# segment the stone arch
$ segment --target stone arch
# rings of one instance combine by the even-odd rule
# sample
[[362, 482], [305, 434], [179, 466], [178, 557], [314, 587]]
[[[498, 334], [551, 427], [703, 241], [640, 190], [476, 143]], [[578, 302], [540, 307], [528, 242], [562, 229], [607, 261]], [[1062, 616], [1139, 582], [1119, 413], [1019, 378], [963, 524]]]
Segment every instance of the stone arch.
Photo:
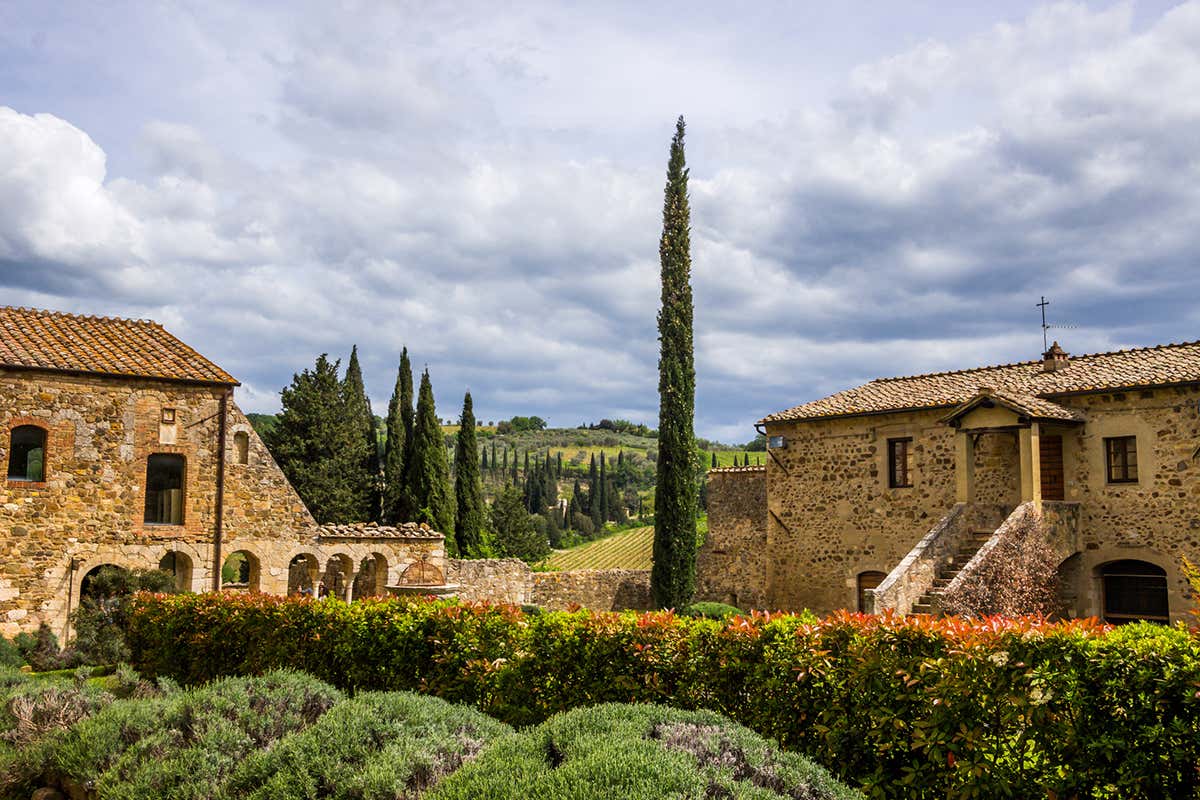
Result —
[[376, 552], [365, 557], [359, 563], [358, 571], [353, 583], [352, 599], [359, 599], [368, 597], [385, 595], [388, 575], [388, 563], [386, 558], [383, 554]]
[[302, 552], [294, 555], [290, 560], [288, 566], [288, 576], [287, 595], [298, 595], [315, 596], [320, 580], [320, 564], [314, 553]]
[[1101, 592], [1101, 604], [1104, 622], [1118, 625], [1141, 620], [1168, 623], [1170, 615], [1168, 576], [1166, 569], [1151, 562], [1132, 558], [1110, 560], [1097, 566], [1094, 571], [1100, 582]]
[[221, 583], [223, 588], [238, 591], [258, 591], [260, 586], [261, 570], [260, 562], [257, 556], [244, 548], [230, 553], [225, 559], [222, 565]]
[[319, 591], [319, 595], [323, 597], [329, 596], [341, 599], [349, 599], [354, 564], [350, 556], [343, 553], [332, 554], [327, 560]]
[[180, 550], [168, 550], [159, 561], [158, 569], [172, 574], [175, 578], [176, 588], [181, 591], [191, 591], [193, 584], [193, 560], [188, 554]]
[[85, 572], [83, 572], [80, 581], [79, 596], [81, 599], [89, 593], [90, 589], [90, 585], [102, 568], [109, 567], [124, 570], [130, 570], [131, 567], [120, 564], [106, 562], [97, 564], [91, 567]]

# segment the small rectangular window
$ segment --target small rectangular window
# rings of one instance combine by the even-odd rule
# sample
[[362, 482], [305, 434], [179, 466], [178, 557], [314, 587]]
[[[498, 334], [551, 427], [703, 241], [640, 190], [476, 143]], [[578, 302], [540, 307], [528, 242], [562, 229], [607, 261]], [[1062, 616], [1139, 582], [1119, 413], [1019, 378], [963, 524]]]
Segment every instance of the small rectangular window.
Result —
[[183, 456], [171, 454], [153, 454], [148, 457], [147, 468], [144, 520], [146, 524], [182, 525], [184, 517], [184, 478], [185, 462]]
[[1138, 481], [1136, 436], [1124, 436], [1122, 437], [1112, 437], [1104, 439], [1105, 446], [1107, 481], [1111, 483], [1134, 483]]
[[911, 437], [888, 439], [888, 471], [889, 487], [894, 488], [907, 488], [912, 486], [912, 458]]
[[786, 438], [782, 435], [774, 435], [769, 438], [768, 445], [770, 449], [784, 449], [786, 446]]
[[163, 408], [161, 411], [161, 424], [174, 424], [176, 420], [175, 408]]

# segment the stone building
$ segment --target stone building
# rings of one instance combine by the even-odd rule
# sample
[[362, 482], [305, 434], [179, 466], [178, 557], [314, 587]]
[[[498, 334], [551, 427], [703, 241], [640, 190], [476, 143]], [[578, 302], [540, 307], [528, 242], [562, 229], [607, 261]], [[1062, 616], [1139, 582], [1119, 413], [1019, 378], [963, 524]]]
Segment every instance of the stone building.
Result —
[[348, 598], [385, 592], [385, 587], [441, 585], [446, 568], [443, 536], [423, 526], [379, 527], [374, 525], [318, 526], [232, 398], [237, 381], [154, 322], [0, 307], [0, 461], [8, 470], [0, 492], [0, 634], [9, 635], [47, 623], [62, 637], [90, 574], [103, 565], [163, 569], [174, 573], [181, 589], [331, 593]]
[[936, 611], [942, 593], [960, 588], [983, 568], [1005, 540], [1021, 541], [1032, 531], [1051, 547], [1058, 565], [1064, 614], [1121, 621], [1138, 618], [1181, 620], [1192, 606], [1180, 560], [1200, 561], [1200, 342], [1071, 357], [1056, 344], [1038, 361], [880, 380], [767, 416], [757, 425], [768, 437], [768, 457], [762, 469], [715, 470], [709, 475], [710, 537], [699, 558], [700, 597], [787, 609], [894, 609], [901, 613]]

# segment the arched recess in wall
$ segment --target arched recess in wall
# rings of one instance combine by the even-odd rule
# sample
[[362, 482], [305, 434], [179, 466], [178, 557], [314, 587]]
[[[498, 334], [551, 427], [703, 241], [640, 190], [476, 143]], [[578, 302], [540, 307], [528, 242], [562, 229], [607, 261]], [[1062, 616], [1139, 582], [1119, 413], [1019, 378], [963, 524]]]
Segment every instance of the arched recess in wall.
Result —
[[320, 581], [320, 566], [316, 556], [309, 553], [302, 553], [294, 556], [289, 563], [287, 595], [300, 595], [313, 596]]
[[352, 598], [356, 600], [360, 598], [385, 595], [388, 567], [386, 558], [381, 554], [375, 553], [361, 560], [353, 585]]
[[243, 431], [239, 431], [234, 434], [233, 440], [234, 448], [234, 463], [241, 465], [246, 465], [249, 461], [249, 436], [247, 432]]
[[193, 566], [191, 558], [185, 553], [178, 551], [172, 551], [165, 554], [159, 562], [158, 569], [174, 575], [176, 588], [180, 591], [190, 591], [192, 587]]
[[886, 573], [879, 571], [865, 571], [858, 574], [857, 579], [857, 611], [862, 612], [866, 612], [868, 607], [867, 602], [867, 591], [877, 588], [883, 581], [887, 577]]
[[329, 596], [341, 599], [346, 599], [353, 567], [353, 563], [349, 556], [340, 553], [328, 559], [319, 592], [320, 596], [324, 597]]
[[222, 587], [233, 590], [255, 591], [259, 590], [260, 570], [259, 559], [247, 550], [239, 550], [230, 554], [225, 560], [222, 567]]
[[80, 586], [80, 597], [93, 597], [97, 595], [102, 582], [98, 580], [101, 570], [107, 569], [128, 572], [127, 568], [117, 564], [105, 563], [96, 566], [88, 570], [82, 579]]
[[1103, 615], [1106, 622], [1117, 625], [1140, 620], [1167, 623], [1169, 619], [1169, 610], [1167, 576], [1165, 569], [1148, 562], [1131, 559], [1123, 559], [1108, 562], [1097, 567], [1097, 574], [1101, 582]]

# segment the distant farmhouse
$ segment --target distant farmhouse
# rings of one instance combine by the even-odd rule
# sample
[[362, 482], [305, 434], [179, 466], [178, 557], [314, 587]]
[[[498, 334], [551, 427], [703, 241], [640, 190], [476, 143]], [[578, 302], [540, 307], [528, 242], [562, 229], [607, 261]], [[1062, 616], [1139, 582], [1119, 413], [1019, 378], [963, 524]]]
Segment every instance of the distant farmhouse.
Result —
[[384, 593], [388, 586], [442, 584], [446, 564], [442, 535], [422, 526], [318, 526], [231, 397], [238, 381], [154, 322], [0, 307], [0, 462], [8, 469], [0, 493], [0, 633], [10, 635], [48, 623], [60, 637], [68, 632], [68, 618], [96, 568], [108, 564], [132, 568], [160, 568], [174, 573], [180, 588], [197, 591], [220, 588], [286, 593], [326, 592], [347, 598]]
[[1110, 621], [1182, 619], [1192, 605], [1180, 558], [1200, 563], [1200, 342], [1071, 357], [1056, 344], [1037, 361], [909, 377], [882, 379], [765, 417], [758, 425], [769, 437], [766, 466], [713, 470], [708, 481], [710, 537], [699, 557], [699, 596], [748, 607], [874, 610], [890, 608], [902, 613], [937, 611], [942, 594], [964, 584], [1006, 537], [1031, 530], [1054, 550], [1061, 587], [1061, 612], [1069, 616], [1100, 616]]

